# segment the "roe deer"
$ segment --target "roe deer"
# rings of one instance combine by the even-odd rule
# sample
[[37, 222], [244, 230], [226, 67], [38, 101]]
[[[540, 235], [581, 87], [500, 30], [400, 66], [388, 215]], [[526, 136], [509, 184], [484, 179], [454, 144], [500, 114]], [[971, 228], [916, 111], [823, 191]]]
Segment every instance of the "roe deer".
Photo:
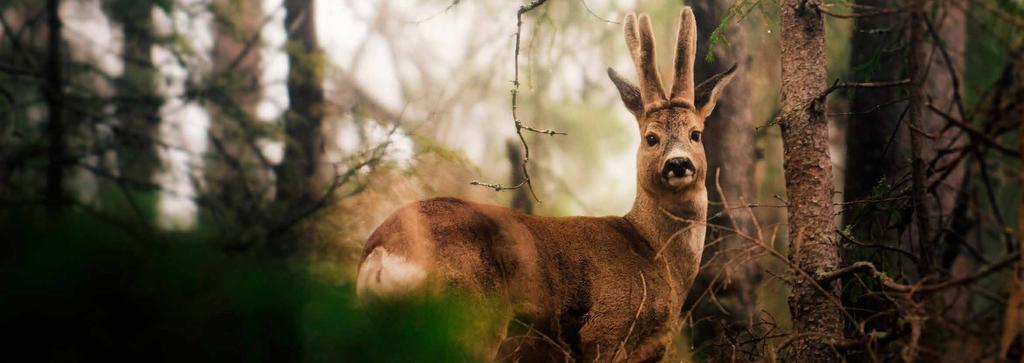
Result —
[[647, 15], [627, 15], [624, 22], [625, 40], [639, 76], [639, 88], [609, 68], [608, 74], [620, 93], [622, 101], [638, 122], [641, 142], [637, 155], [637, 191], [632, 209], [623, 217], [547, 217], [528, 215], [511, 209], [448, 198], [424, 200], [403, 207], [379, 226], [366, 243], [358, 272], [357, 291], [362, 296], [387, 296], [424, 288], [428, 281], [440, 281], [442, 286], [454, 286], [507, 303], [509, 318], [514, 315], [538, 337], [505, 340], [488, 353], [525, 361], [569, 360], [588, 361], [644, 361], [661, 359], [680, 327], [681, 307], [697, 273], [704, 244], [707, 203], [706, 162], [701, 137], [705, 118], [710, 114], [723, 87], [731, 80], [736, 66], [694, 87], [693, 72], [696, 49], [696, 26], [691, 8], [682, 8], [674, 62], [674, 80], [670, 94], [665, 93], [657, 70], [651, 22]]

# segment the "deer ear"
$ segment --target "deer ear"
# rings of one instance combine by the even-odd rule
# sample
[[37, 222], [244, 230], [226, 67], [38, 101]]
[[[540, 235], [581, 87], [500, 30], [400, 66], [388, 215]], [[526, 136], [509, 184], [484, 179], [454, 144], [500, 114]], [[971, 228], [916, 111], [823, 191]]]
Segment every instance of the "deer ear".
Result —
[[710, 115], [714, 108], [722, 91], [725, 87], [732, 79], [737, 68], [736, 63], [727, 70], [711, 77], [703, 82], [695, 88], [695, 92], [694, 103], [699, 113], [705, 118]]
[[643, 113], [643, 104], [641, 95], [638, 87], [622, 77], [615, 71], [611, 68], [607, 68], [607, 74], [618, 90], [621, 98], [628, 110], [639, 120]]

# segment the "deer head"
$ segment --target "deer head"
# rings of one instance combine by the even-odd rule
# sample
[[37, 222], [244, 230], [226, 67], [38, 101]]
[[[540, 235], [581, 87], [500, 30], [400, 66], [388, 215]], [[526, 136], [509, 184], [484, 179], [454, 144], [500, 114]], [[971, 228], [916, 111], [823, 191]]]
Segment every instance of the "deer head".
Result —
[[702, 139], [705, 120], [714, 108], [722, 89], [730, 82], [736, 68], [735, 64], [727, 71], [712, 77], [695, 88], [693, 73], [696, 51], [696, 25], [692, 11], [688, 6], [681, 9], [674, 64], [674, 76], [670, 94], [665, 93], [658, 71], [655, 53], [655, 41], [649, 17], [644, 13], [638, 17], [628, 13], [624, 22], [625, 39], [639, 78], [639, 86], [635, 85], [609, 67], [608, 72], [610, 78], [617, 88], [626, 107], [636, 118], [640, 129], [641, 142], [637, 158], [638, 192], [643, 191], [658, 199], [668, 198], [675, 201], [690, 200], [696, 193], [704, 190], [707, 166]]

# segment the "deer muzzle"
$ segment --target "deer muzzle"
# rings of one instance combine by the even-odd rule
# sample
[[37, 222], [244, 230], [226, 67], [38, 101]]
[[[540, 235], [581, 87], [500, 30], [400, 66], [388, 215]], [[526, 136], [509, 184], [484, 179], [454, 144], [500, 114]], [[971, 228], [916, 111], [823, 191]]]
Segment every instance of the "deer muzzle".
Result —
[[681, 187], [691, 183], [695, 180], [696, 169], [690, 158], [684, 157], [676, 157], [666, 161], [661, 173], [663, 178], [667, 184], [673, 187]]

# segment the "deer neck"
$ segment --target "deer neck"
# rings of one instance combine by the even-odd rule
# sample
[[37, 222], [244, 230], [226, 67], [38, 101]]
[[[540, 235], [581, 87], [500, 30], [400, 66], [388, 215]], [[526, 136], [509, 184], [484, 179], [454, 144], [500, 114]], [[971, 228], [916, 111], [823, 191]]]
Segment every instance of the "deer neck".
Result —
[[[705, 228], [707, 205], [707, 198], [706, 189], [700, 188], [683, 196], [675, 196], [668, 198], [657, 195], [639, 187], [632, 209], [624, 216], [655, 251], [680, 249], [693, 248], [687, 243], [678, 243], [686, 232], [673, 236], [678, 232], [688, 229]], [[664, 245], [671, 238], [675, 243], [668, 246]], [[669, 257], [676, 253], [668, 253]]]

